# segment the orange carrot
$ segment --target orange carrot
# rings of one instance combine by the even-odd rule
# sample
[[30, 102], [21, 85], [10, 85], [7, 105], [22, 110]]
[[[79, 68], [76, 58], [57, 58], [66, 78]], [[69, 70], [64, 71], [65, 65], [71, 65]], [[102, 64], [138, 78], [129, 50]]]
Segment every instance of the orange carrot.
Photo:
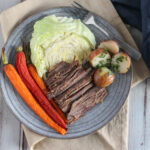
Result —
[[[35, 65], [29, 64], [28, 67], [28, 69], [31, 75], [36, 82], [37, 84], [41, 89], [46, 96], [47, 96], [47, 89], [45, 85], [43, 80], [41, 79], [43, 78], [40, 78], [35, 67], [33, 66]], [[66, 123], [68, 123], [68, 121], [65, 115], [59, 107], [55, 102], [54, 99], [51, 99], [50, 102], [51, 104], [63, 119], [65, 122]]]
[[51, 127], [53, 128], [63, 135], [65, 135], [67, 131], [63, 128], [61, 127], [52, 120], [43, 109], [37, 102], [28, 89], [20, 77], [14, 66], [12, 64], [8, 64], [8, 62], [5, 52], [4, 48], [3, 47], [2, 53], [2, 57], [4, 65], [4, 70], [9, 79], [18, 92], [22, 97], [24, 100], [37, 115], [46, 123]]
[[28, 69], [31, 75], [41, 89], [44, 93], [46, 95], [47, 94], [47, 90], [43, 80], [42, 79], [38, 74], [36, 69], [34, 65], [30, 64], [28, 64]]
[[51, 104], [59, 114], [63, 119], [65, 123], [68, 123], [68, 121], [65, 114], [64, 113], [59, 107], [56, 103], [54, 99], [51, 99], [50, 102]]

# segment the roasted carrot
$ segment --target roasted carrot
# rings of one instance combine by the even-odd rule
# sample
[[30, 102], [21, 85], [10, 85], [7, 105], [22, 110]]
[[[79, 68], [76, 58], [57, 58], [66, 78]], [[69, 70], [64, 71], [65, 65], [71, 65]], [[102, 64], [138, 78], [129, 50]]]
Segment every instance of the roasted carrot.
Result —
[[28, 64], [28, 68], [29, 72], [38, 85], [44, 93], [46, 95], [47, 94], [47, 90], [43, 80], [42, 79], [38, 74], [36, 69], [34, 65], [32, 64]]
[[24, 100], [35, 113], [47, 124], [51, 127], [53, 128], [63, 135], [67, 134], [66, 133], [66, 130], [55, 123], [47, 114], [43, 109], [37, 102], [28, 89], [20, 77], [14, 66], [12, 64], [8, 64], [8, 62], [5, 52], [4, 48], [3, 47], [2, 53], [2, 57], [4, 65], [4, 71], [11, 82], [15, 88]]
[[[47, 96], [47, 89], [44, 82], [40, 76], [39, 76], [35, 67], [33, 64], [28, 64], [28, 68], [29, 72], [38, 85], [46, 96]], [[55, 102], [54, 99], [51, 99], [49, 100], [51, 104], [63, 119], [65, 122], [66, 123], [68, 123], [68, 121], [65, 115], [59, 107]]]
[[68, 123], [68, 121], [65, 114], [64, 113], [59, 107], [56, 103], [54, 99], [51, 99], [50, 102], [52, 105], [60, 115], [63, 119], [65, 122], [66, 123]]
[[39, 103], [42, 107], [53, 120], [59, 125], [65, 129], [67, 128], [67, 126], [63, 119], [61, 117], [58, 113], [52, 106], [47, 98], [43, 93], [42, 91], [37, 84], [33, 79], [30, 74], [28, 70], [26, 62], [26, 58], [24, 52], [22, 52], [22, 48], [21, 45], [18, 49], [18, 51], [16, 55], [16, 66], [19, 74], [25, 84], [31, 92], [36, 99], [37, 99]]

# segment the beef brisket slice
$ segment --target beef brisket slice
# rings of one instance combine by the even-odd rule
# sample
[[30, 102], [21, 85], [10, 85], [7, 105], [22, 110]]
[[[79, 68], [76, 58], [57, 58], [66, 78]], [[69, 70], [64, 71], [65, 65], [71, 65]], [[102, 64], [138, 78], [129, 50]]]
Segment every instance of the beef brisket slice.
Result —
[[58, 67], [54, 67], [56, 68], [51, 71], [53, 72], [49, 71], [47, 81], [46, 79], [46, 84], [49, 90], [50, 89], [51, 89], [55, 87], [56, 86], [67, 77], [70, 72], [78, 66], [78, 61], [74, 61], [72, 64], [64, 63], [58, 63], [60, 64], [56, 66]]
[[56, 87], [50, 90], [51, 97], [55, 97], [61, 94], [72, 86], [79, 81], [87, 76], [91, 70], [92, 69], [88, 69], [86, 72], [81, 66], [79, 66], [73, 70], [65, 79], [63, 82], [62, 82]]
[[70, 108], [72, 103], [77, 99], [83, 96], [88, 90], [94, 86], [94, 85], [95, 84], [91, 83], [87, 85], [80, 90], [71, 97], [67, 99], [63, 102], [60, 104], [59, 105], [59, 106], [65, 114], [66, 113], [70, 110]]
[[85, 93], [84, 95], [74, 102], [72, 104], [70, 111], [67, 116], [67, 118], [70, 124], [74, 123], [75, 122], [79, 119], [89, 110], [94, 107], [97, 103], [102, 102], [105, 97], [107, 94], [107, 92], [105, 88], [99, 89], [101, 88], [95, 87], [92, 88]]
[[48, 78], [54, 77], [53, 76], [54, 74], [58, 72], [64, 68], [68, 67], [70, 64], [66, 62], [62, 61], [56, 65], [48, 71], [48, 76], [47, 74]]
[[93, 71], [92, 71], [83, 79], [82, 79], [78, 82], [68, 89], [65, 91], [67, 92], [65, 92], [60, 95], [56, 97], [55, 98], [55, 99], [58, 104], [61, 103], [72, 96], [73, 95], [79, 91], [84, 87], [90, 83], [91, 81], [92, 83], [92, 79]]

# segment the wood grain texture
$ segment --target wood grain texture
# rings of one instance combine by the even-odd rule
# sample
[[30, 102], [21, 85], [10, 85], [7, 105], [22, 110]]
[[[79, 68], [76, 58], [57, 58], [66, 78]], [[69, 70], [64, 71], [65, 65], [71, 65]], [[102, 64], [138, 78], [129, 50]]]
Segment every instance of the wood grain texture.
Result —
[[145, 102], [144, 113], [145, 111], [144, 116], [144, 140], [143, 144], [144, 150], [147, 150], [149, 148], [150, 150], [150, 78], [149, 78], [146, 83], [147, 84], [145, 90]]
[[10, 149], [19, 150], [19, 146], [18, 148], [19, 142], [19, 137], [20, 139], [19, 134], [20, 124], [19, 122], [9, 110], [5, 103], [3, 103], [2, 114], [2, 126], [1, 141], [1, 146], [0, 144], [1, 150], [5, 150], [6, 146], [8, 150]]
[[[2, 129], [2, 95], [0, 93], [0, 144], [1, 146], [1, 141]], [[0, 91], [1, 93], [1, 88]]]
[[144, 94], [145, 82], [143, 82], [131, 90], [130, 95], [129, 110], [129, 150], [134, 150], [136, 145], [137, 150], [141, 150], [144, 137], [143, 132], [144, 134], [144, 128], [143, 123], [144, 117], [143, 113], [144, 109]]
[[129, 107], [130, 105], [129, 122], [129, 150], [149, 150], [150, 144], [150, 108], [150, 78], [148, 79], [137, 86], [131, 90], [130, 97], [130, 102]]

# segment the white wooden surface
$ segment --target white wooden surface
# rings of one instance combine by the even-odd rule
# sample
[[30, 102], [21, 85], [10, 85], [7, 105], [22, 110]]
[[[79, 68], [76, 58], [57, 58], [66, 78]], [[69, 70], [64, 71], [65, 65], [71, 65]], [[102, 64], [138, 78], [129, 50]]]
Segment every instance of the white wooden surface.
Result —
[[[150, 150], [150, 78], [149, 78], [131, 90], [130, 95], [130, 102], [129, 107], [130, 105], [129, 114], [129, 150]], [[0, 94], [0, 150], [28, 150], [28, 147], [26, 139], [24, 135], [23, 131], [20, 126], [20, 123], [14, 116], [7, 107], [3, 100], [2, 102], [2, 97]], [[0, 0], [0, 12], [20, 2], [22, 0]], [[139, 46], [141, 46], [139, 44], [141, 40], [139, 33], [134, 31], [134, 29], [131, 31], [134, 32], [135, 38]], [[0, 49], [2, 48], [3, 44], [2, 36], [0, 31]]]

